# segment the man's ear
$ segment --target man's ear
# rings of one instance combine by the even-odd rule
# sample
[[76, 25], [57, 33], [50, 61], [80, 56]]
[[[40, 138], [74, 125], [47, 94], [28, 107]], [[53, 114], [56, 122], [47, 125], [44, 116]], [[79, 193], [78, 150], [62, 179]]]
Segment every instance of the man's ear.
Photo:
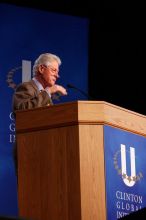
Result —
[[44, 66], [43, 65], [39, 65], [38, 69], [41, 74], [42, 74], [44, 70]]

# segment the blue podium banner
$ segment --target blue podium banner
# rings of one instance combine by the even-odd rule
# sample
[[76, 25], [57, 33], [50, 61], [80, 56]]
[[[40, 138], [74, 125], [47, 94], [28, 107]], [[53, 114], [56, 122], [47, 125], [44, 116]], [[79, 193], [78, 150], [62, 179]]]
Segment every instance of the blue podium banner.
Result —
[[146, 145], [146, 137], [145, 137], [122, 130], [108, 126], [104, 126], [104, 140], [105, 160], [106, 194], [107, 218], [107, 220], [115, 220], [120, 218], [132, 212], [137, 211], [142, 208], [146, 206]]
[[[0, 112], [1, 117], [0, 124], [0, 216], [6, 215], [7, 216], [18, 216], [17, 184], [12, 154], [15, 138], [15, 123], [12, 111], [12, 97], [15, 87], [23, 81], [26, 81], [30, 79], [32, 74], [32, 67], [35, 60], [40, 54], [48, 52], [56, 54], [61, 58], [62, 64], [60, 68], [60, 75], [61, 77], [57, 83], [65, 86], [70, 83], [86, 92], [88, 88], [88, 19], [43, 11], [35, 9], [15, 6], [0, 3], [0, 25], [1, 29], [0, 42], [0, 96], [1, 105]], [[83, 95], [70, 89], [68, 92], [68, 96], [60, 98], [56, 103], [71, 101], [80, 99], [81, 100], [87, 99]]]

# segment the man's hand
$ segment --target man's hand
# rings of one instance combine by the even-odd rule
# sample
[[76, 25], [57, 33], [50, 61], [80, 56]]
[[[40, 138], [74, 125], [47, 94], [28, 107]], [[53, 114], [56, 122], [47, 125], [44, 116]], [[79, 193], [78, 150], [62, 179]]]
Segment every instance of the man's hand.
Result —
[[56, 84], [51, 87], [48, 87], [46, 88], [52, 96], [54, 94], [57, 93], [58, 93], [62, 95], [67, 95], [67, 93], [66, 89], [62, 86]]

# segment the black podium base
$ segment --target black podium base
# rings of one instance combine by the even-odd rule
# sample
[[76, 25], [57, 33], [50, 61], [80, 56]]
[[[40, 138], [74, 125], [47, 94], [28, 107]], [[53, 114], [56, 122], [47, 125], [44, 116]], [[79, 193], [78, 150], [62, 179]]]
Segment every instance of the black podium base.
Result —
[[146, 208], [143, 208], [135, 212], [130, 213], [130, 214], [125, 216], [119, 219], [126, 220], [136, 220], [134, 219], [139, 220], [146, 220]]

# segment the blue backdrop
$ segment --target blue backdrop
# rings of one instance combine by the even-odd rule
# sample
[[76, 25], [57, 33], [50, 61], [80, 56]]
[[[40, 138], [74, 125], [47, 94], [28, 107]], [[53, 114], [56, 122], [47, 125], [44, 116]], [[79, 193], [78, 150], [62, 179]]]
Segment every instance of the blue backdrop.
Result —
[[[15, 124], [12, 113], [11, 104], [12, 96], [16, 85], [21, 82], [26, 70], [28, 71], [30, 77], [31, 77], [30, 73], [34, 61], [41, 53], [50, 52], [59, 56], [62, 61], [60, 72], [61, 77], [58, 82], [58, 84], [62, 84], [65, 88], [68, 83], [73, 84], [86, 92], [87, 92], [88, 82], [88, 20], [84, 18], [75, 17], [26, 8], [14, 6], [6, 4], [0, 4], [0, 26], [1, 30], [0, 41], [0, 96], [1, 104], [0, 113], [1, 117], [0, 124], [0, 215], [9, 215], [14, 216], [18, 215], [17, 187], [12, 156], [12, 147], [15, 140]], [[67, 97], [61, 97], [59, 102], [63, 102], [86, 99], [85, 97], [79, 93], [69, 89]]]

